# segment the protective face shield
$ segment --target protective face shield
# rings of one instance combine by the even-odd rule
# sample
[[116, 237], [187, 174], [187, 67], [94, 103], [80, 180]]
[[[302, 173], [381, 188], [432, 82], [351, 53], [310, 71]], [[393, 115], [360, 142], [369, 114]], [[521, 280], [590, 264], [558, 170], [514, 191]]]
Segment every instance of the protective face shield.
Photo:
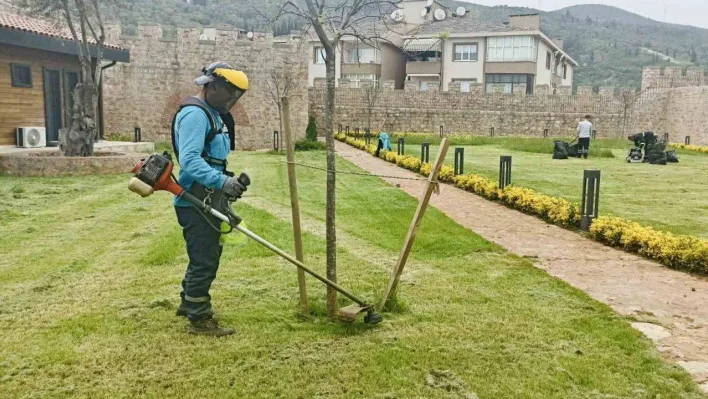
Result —
[[212, 64], [203, 70], [204, 75], [197, 78], [194, 82], [201, 85], [209, 83], [214, 85], [216, 90], [212, 94], [208, 100], [209, 103], [221, 113], [225, 113], [229, 111], [250, 87], [248, 78], [244, 72], [233, 69], [231, 66], [223, 62], [218, 62]]

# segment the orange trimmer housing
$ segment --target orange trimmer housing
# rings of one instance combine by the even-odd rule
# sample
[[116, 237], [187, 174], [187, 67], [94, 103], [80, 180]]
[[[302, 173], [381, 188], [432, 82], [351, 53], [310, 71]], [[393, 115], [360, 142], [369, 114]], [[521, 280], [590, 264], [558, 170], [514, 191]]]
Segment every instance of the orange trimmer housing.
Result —
[[156, 179], [150, 175], [154, 175], [154, 170], [146, 171], [145, 168], [150, 168], [154, 165], [148, 165], [152, 159], [152, 156], [150, 159], [141, 161], [134, 167], [132, 171], [139, 179], [148, 184], [156, 191], [167, 191], [177, 196], [181, 196], [185, 190], [174, 180], [172, 174], [174, 165], [172, 161], [167, 158], [161, 158], [166, 161], [164, 164], [157, 166], [164, 169]]

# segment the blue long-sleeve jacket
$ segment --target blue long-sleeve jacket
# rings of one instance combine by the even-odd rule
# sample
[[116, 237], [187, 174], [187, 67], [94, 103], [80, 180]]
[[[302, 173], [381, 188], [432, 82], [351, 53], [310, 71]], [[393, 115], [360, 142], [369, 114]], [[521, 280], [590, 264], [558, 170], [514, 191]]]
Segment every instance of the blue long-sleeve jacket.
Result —
[[[175, 128], [175, 144], [179, 153], [180, 172], [178, 178], [178, 182], [184, 189], [189, 190], [195, 181], [210, 189], [221, 189], [227, 178], [223, 173], [223, 167], [210, 165], [202, 157], [206, 137], [211, 129], [210, 121], [204, 111], [196, 107], [192, 106], [183, 109], [178, 113]], [[218, 128], [221, 133], [217, 134], [210, 144], [207, 153], [209, 157], [226, 160], [230, 151], [230, 140], [219, 115], [217, 111], [204, 102], [206, 107], [212, 114], [217, 122]], [[185, 207], [191, 206], [186, 200], [175, 197], [174, 206]]]

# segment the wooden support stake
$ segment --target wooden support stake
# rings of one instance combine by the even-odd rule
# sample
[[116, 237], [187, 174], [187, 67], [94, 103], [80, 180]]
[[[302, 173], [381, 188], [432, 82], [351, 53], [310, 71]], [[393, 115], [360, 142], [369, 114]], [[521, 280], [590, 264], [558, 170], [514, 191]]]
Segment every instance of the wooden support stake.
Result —
[[428, 178], [428, 183], [419, 200], [419, 203], [406, 237], [398, 259], [392, 271], [391, 278], [382, 300], [378, 309], [383, 309], [395, 292], [398, 283], [410, 253], [421, 222], [433, 192], [437, 185], [438, 176], [443, 165], [449, 145], [448, 139], [443, 137], [434, 165]]
[[[288, 177], [290, 190], [293, 225], [296, 259], [301, 262], [304, 262], [300, 216], [298, 193], [294, 160], [294, 142], [291, 131], [289, 101], [287, 97], [282, 97], [282, 112], [284, 129], [286, 144], [286, 150]], [[300, 297], [301, 314], [308, 314], [308, 302], [305, 275], [304, 271], [298, 267], [298, 282]]]

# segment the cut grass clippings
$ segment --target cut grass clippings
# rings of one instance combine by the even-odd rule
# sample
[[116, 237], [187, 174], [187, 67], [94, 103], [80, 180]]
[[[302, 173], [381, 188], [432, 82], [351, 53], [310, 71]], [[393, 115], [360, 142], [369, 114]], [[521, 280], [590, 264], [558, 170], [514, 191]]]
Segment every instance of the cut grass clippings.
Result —
[[[55, 179], [0, 177], [0, 210], [3, 214], [0, 266], [0, 383], [3, 397], [96, 398], [133, 397], [336, 398], [442, 398], [476, 395], [480, 398], [702, 397], [686, 372], [663, 361], [651, 343], [607, 307], [465, 229], [432, 208], [426, 215], [397, 295], [401, 306], [378, 326], [344, 325], [324, 319], [325, 287], [308, 277], [312, 316], [298, 318], [297, 275], [293, 267], [254, 242], [225, 247], [219, 274], [211, 293], [221, 322], [237, 327], [238, 335], [223, 340], [186, 335], [186, 320], [173, 316], [187, 259], [169, 195], [160, 192], [144, 200], [127, 190], [128, 175]], [[378, 179], [338, 175], [338, 228], [343, 239], [338, 250], [339, 283], [366, 299], [374, 299], [383, 290], [416, 206], [416, 200]], [[235, 153], [230, 160], [234, 170], [250, 172], [253, 183], [237, 208], [252, 230], [292, 253], [292, 229], [288, 220], [274, 216], [269, 207], [289, 208], [286, 165], [267, 154]], [[303, 220], [310, 225], [324, 224], [325, 175], [321, 171], [299, 168], [298, 174]], [[305, 261], [321, 273], [325, 268], [325, 241], [319, 234], [304, 233]], [[298, 162], [325, 166], [324, 152], [298, 153]], [[360, 170], [340, 158], [337, 167], [344, 171]], [[249, 206], [249, 198], [261, 200], [263, 207]]]

